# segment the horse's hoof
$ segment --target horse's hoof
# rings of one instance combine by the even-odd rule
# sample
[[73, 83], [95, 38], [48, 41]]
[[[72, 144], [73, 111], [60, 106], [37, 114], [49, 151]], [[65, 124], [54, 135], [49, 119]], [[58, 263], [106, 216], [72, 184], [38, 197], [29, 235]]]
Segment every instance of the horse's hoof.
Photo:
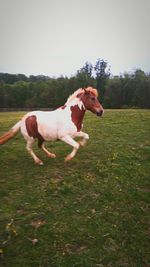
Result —
[[65, 159], [65, 162], [67, 162], [71, 160], [72, 160], [72, 158], [69, 154]]
[[52, 153], [47, 156], [50, 158], [56, 158], [56, 155]]
[[40, 165], [44, 165], [44, 164], [41, 160], [37, 160], [35, 163], [35, 164]]

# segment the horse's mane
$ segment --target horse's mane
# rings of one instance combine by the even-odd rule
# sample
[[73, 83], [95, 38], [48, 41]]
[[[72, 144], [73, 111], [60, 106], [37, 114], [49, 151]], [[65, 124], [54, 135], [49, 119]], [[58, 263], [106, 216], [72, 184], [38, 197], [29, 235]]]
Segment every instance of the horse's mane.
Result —
[[97, 89], [96, 89], [92, 87], [88, 87], [84, 89], [82, 88], [80, 88], [73, 93], [73, 94], [69, 96], [66, 103], [68, 103], [74, 99], [79, 95], [85, 92], [85, 91], [89, 92], [95, 96], [98, 97], [98, 93]]

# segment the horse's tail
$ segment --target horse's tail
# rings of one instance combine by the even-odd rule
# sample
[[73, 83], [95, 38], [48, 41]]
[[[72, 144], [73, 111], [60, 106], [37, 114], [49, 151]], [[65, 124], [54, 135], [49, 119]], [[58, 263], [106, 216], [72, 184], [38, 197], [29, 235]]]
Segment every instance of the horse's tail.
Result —
[[18, 132], [20, 128], [21, 122], [21, 120], [15, 124], [9, 131], [4, 134], [5, 135], [0, 136], [0, 145], [4, 144], [5, 143], [9, 140], [13, 138]]

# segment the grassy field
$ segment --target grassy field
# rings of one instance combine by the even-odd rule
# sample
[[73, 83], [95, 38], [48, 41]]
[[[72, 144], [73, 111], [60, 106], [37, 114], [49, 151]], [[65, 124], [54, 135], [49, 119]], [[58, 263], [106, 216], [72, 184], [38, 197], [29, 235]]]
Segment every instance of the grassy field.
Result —
[[[36, 166], [26, 151], [25, 142], [20, 134], [0, 148], [0, 227], [1, 237], [0, 258], [2, 267], [146, 267], [150, 266], [150, 191], [150, 110], [106, 110], [103, 118], [99, 118], [90, 113], [85, 114], [84, 131], [90, 135], [90, 139], [86, 147], [80, 149], [76, 157], [70, 163], [64, 163], [64, 157], [72, 150], [69, 146], [61, 142], [47, 143], [48, 149], [57, 154], [57, 159], [46, 159], [46, 155], [35, 146], [35, 151], [44, 162], [44, 166]], [[5, 133], [24, 113], [0, 113], [0, 134]]]

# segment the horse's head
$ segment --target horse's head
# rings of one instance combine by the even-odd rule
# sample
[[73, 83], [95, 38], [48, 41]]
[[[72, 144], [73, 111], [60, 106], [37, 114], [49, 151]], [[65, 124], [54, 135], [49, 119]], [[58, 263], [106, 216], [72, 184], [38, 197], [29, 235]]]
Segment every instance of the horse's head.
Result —
[[97, 90], [91, 87], [87, 87], [89, 88], [84, 89], [84, 91], [82, 95], [81, 94], [81, 99], [86, 109], [98, 115], [98, 116], [102, 116], [104, 112], [104, 110], [98, 99], [98, 94]]

